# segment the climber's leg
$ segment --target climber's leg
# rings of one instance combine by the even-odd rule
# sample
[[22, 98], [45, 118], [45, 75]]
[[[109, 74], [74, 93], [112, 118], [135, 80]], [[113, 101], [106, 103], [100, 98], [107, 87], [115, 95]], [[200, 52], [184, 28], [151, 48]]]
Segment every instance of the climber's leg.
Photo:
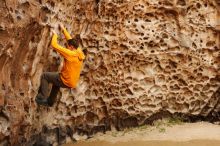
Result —
[[57, 76], [57, 83], [55, 84], [53, 84], [52, 89], [49, 96], [48, 100], [48, 104], [49, 106], [53, 106], [53, 105], [55, 102], [57, 98], [57, 95], [59, 91], [60, 87], [63, 88], [70, 88], [64, 84], [61, 79], [59, 73]]
[[[55, 97], [59, 90], [59, 87], [66, 87], [61, 80], [60, 77], [59, 73], [55, 72], [45, 72], [41, 77], [41, 84], [39, 89], [38, 94], [36, 98], [36, 102], [39, 104], [46, 105], [48, 105], [48, 99], [47, 99], [49, 91], [49, 83], [52, 83], [53, 85], [53, 87], [51, 92], [55, 92], [51, 94], [55, 96], [52, 97]], [[51, 98], [51, 95], [50, 96]]]

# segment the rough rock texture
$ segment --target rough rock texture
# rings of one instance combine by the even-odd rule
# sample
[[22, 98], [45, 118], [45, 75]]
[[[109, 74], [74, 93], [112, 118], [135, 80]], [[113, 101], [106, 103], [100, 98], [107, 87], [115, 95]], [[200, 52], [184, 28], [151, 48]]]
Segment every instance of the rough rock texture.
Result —
[[[158, 117], [178, 114], [191, 117], [208, 117], [212, 119], [219, 119], [219, 91], [220, 81], [218, 73], [220, 66], [220, 0], [215, 0], [77, 0], [67, 0], [63, 1], [53, 0], [0, 0], [0, 69], [1, 73], [0, 80], [0, 145], [36, 145], [53, 143], [55, 144], [64, 142], [68, 134], [71, 138], [73, 133], [91, 135], [96, 132], [109, 130], [114, 127], [119, 130], [128, 127], [149, 123]], [[62, 59], [49, 47], [51, 37], [50, 28], [57, 28], [60, 21], [74, 34], [79, 33], [83, 39], [83, 46], [88, 52], [80, 82], [77, 89], [72, 90], [62, 89], [56, 105], [51, 108], [37, 107], [34, 101], [39, 85], [40, 74], [44, 71], [58, 71]]]

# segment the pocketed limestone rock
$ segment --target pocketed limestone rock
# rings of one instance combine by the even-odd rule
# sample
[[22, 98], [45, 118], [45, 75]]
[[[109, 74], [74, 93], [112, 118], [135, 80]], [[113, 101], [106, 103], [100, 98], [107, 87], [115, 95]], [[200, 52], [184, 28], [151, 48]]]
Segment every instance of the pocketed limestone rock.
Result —
[[[67, 0], [63, 1], [53, 0], [1, 0], [0, 12], [0, 69], [1, 73], [0, 80], [0, 144], [13, 145], [36, 144], [37, 139], [41, 139], [46, 144], [57, 144], [57, 128], [70, 127], [72, 134], [80, 132], [90, 136], [99, 131], [103, 132], [115, 128], [119, 130], [144, 124], [148, 124], [159, 118], [178, 114], [187, 117], [202, 117], [211, 120], [219, 120], [219, 91], [220, 81], [219, 77], [220, 59], [220, 32], [219, 26], [220, 22], [219, 1], [193, 0], [137, 0], [133, 1], [127, 0], [114, 1], [100, 0]], [[82, 41], [81, 47], [88, 51], [77, 89], [61, 89], [55, 106], [51, 108], [43, 107], [37, 107], [34, 99], [40, 83], [40, 77], [43, 71], [60, 71], [62, 59], [50, 46], [51, 34], [51, 28], [59, 32], [58, 23], [63, 23], [71, 33], [71, 35], [80, 34]], [[64, 45], [64, 38], [60, 32], [59, 44]], [[68, 137], [67, 132], [62, 132], [62, 137]], [[45, 126], [47, 130], [43, 130]]]

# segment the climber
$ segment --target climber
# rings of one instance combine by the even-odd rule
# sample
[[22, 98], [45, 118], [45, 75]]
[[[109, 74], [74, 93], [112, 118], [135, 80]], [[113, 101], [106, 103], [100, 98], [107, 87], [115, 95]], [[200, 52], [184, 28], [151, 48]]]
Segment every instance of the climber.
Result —
[[[83, 61], [85, 58], [85, 56], [83, 52], [79, 46], [79, 44], [81, 40], [78, 34], [75, 38], [71, 38], [70, 34], [67, 31], [65, 27], [61, 24], [59, 25], [67, 41], [67, 46], [66, 48], [61, 46], [57, 43], [57, 40], [58, 36], [54, 30], [52, 30], [53, 34], [51, 44], [54, 50], [61, 54], [62, 57], [64, 57], [64, 63], [61, 72], [44, 72], [41, 77], [41, 81], [37, 96], [36, 97], [35, 101], [40, 105], [49, 106], [53, 106], [54, 102], [55, 104], [57, 94], [60, 88], [60, 87], [65, 88], [76, 88], [77, 84], [79, 80], [81, 68], [83, 63]], [[49, 83], [52, 83], [52, 89], [48, 98], [47, 98], [49, 91], [48, 92], [49, 87]]]

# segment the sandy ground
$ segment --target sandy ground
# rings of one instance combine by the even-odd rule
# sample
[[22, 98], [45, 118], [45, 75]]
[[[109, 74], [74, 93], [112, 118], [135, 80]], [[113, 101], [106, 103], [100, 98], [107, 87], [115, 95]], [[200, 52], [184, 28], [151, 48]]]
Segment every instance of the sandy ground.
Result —
[[128, 129], [119, 132], [115, 131], [111, 131], [104, 134], [97, 134], [92, 138], [88, 140], [83, 140], [83, 137], [80, 141], [80, 137], [76, 137], [79, 141], [74, 144], [68, 144], [64, 146], [220, 146], [220, 126], [209, 123], [204, 122], [194, 123], [188, 123], [168, 124], [163, 122], [154, 125], [156, 126], [144, 126], [136, 128]]

